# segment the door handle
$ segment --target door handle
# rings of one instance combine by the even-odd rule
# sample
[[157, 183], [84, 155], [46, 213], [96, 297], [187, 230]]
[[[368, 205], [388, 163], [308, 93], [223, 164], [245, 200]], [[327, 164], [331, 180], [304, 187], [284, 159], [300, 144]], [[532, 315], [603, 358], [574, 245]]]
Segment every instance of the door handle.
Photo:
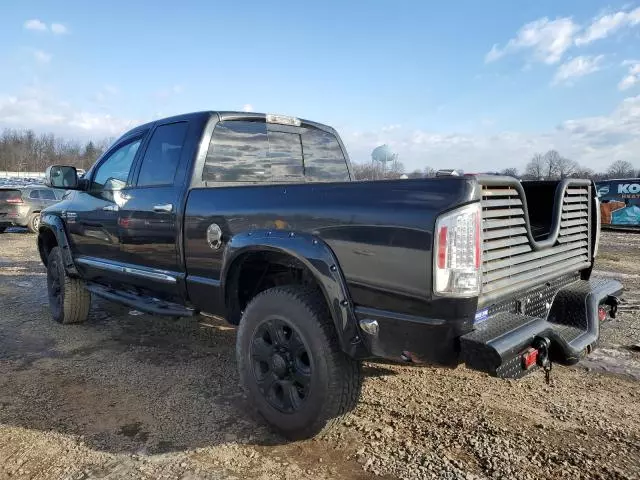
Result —
[[173, 205], [171, 204], [159, 204], [161, 205], [157, 205], [153, 206], [153, 210], [154, 212], [163, 213], [171, 213], [173, 209]]
[[116, 205], [108, 205], [104, 207], [103, 208], [102, 210], [106, 211], [110, 211], [115, 212], [119, 210], [119, 207]]

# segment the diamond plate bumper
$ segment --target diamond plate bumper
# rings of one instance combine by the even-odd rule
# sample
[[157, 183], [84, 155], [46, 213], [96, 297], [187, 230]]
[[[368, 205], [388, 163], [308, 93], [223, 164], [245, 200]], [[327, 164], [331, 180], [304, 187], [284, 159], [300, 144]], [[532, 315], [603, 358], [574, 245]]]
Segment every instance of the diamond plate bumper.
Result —
[[599, 337], [598, 307], [611, 296], [618, 296], [623, 290], [622, 284], [616, 280], [593, 278], [589, 280], [578, 280], [562, 286], [557, 292], [552, 300], [546, 317], [500, 311], [495, 313], [469, 333], [461, 337], [460, 344], [462, 359], [470, 368], [480, 370], [499, 377], [518, 378], [535, 369], [524, 370], [520, 360], [521, 353], [531, 345], [536, 337], [547, 337], [551, 342], [550, 357], [552, 361], [564, 364], [571, 364], [575, 363], [594, 348]]

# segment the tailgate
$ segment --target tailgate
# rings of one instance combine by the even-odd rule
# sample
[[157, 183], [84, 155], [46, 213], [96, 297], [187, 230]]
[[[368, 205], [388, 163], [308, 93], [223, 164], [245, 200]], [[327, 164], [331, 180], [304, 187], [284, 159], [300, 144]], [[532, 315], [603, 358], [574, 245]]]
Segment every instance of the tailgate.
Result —
[[[591, 249], [591, 222], [593, 199], [591, 182], [586, 180], [565, 180], [552, 185], [549, 181], [548, 192], [553, 198], [526, 198], [524, 189], [516, 179], [502, 179], [481, 180], [483, 241], [482, 290], [478, 306], [490, 305], [515, 293], [547, 282], [564, 275], [590, 268], [592, 260]], [[531, 223], [529, 209], [541, 208], [540, 203], [550, 204], [554, 203], [545, 216], [546, 222]]]

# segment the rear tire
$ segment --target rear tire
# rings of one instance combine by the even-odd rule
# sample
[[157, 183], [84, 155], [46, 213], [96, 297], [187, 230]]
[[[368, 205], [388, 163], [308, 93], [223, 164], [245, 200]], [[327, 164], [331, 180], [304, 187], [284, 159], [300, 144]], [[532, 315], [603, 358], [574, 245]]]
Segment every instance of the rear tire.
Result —
[[28, 230], [33, 233], [38, 233], [38, 230], [40, 222], [40, 213], [33, 213], [29, 218], [27, 225]]
[[6, 226], [0, 226], [0, 234], [4, 233], [5, 231], [8, 227]]
[[47, 264], [47, 282], [49, 303], [53, 319], [58, 323], [65, 324], [82, 323], [87, 319], [90, 307], [91, 299], [91, 294], [84, 287], [84, 282], [79, 279], [69, 277], [66, 273], [64, 266], [61, 249], [58, 247], [54, 247], [49, 254]]
[[241, 384], [259, 412], [278, 432], [290, 439], [300, 439], [312, 437], [335, 426], [358, 402], [362, 382], [360, 362], [349, 357], [341, 350], [337, 334], [322, 294], [316, 290], [298, 286], [274, 287], [257, 295], [248, 305], [239, 324], [236, 353]]

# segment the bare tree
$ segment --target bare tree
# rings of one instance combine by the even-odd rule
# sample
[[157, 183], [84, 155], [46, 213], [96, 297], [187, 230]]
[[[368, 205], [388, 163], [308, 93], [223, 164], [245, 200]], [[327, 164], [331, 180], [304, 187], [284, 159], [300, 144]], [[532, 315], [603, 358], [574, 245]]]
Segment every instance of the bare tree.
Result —
[[562, 157], [560, 155], [556, 150], [548, 150], [544, 155], [544, 166], [545, 178], [548, 179], [556, 178], [560, 175], [559, 170], [559, 166]]
[[417, 169], [407, 174], [408, 178], [412, 178], [413, 179], [418, 178], [422, 178], [423, 176], [423, 174], [421, 170]]
[[22, 171], [41, 172], [45, 170], [47, 166], [54, 164], [68, 164], [80, 167], [92, 165], [108, 146], [104, 141], [96, 144], [91, 141], [82, 146], [79, 142], [70, 141], [50, 134], [44, 134], [36, 135], [32, 130], [20, 131], [6, 129], [0, 135], [0, 170], [7, 171]]
[[568, 176], [574, 178], [589, 179], [597, 179], [596, 176], [597, 176], [592, 169], [578, 165], [577, 165], [573, 172]]
[[513, 168], [508, 168], [504, 169], [499, 173], [502, 175], [511, 176], [517, 178], [519, 178], [519, 173], [517, 168], [515, 168], [511, 167]]
[[397, 160], [397, 155], [395, 155], [393, 160], [388, 168], [385, 173], [385, 178], [398, 178], [404, 173], [405, 169], [403, 163]]
[[526, 166], [524, 176], [529, 179], [536, 179], [536, 180], [544, 178], [545, 172], [545, 161], [543, 155], [536, 152]]
[[561, 179], [564, 178], [570, 177], [576, 170], [580, 168], [577, 162], [562, 156], [558, 156], [556, 163], [556, 168], [557, 174]]
[[424, 168], [423, 172], [423, 176], [426, 178], [435, 177], [436, 175], [436, 170], [433, 168], [428, 166]]
[[357, 163], [352, 163], [352, 170], [353, 176], [355, 180], [371, 180], [376, 179], [376, 172], [374, 172], [375, 168], [379, 165], [372, 163], [367, 163], [363, 164]]
[[607, 170], [607, 173], [610, 178], [629, 178], [634, 177], [635, 170], [632, 164], [627, 161], [619, 160], [612, 163]]

